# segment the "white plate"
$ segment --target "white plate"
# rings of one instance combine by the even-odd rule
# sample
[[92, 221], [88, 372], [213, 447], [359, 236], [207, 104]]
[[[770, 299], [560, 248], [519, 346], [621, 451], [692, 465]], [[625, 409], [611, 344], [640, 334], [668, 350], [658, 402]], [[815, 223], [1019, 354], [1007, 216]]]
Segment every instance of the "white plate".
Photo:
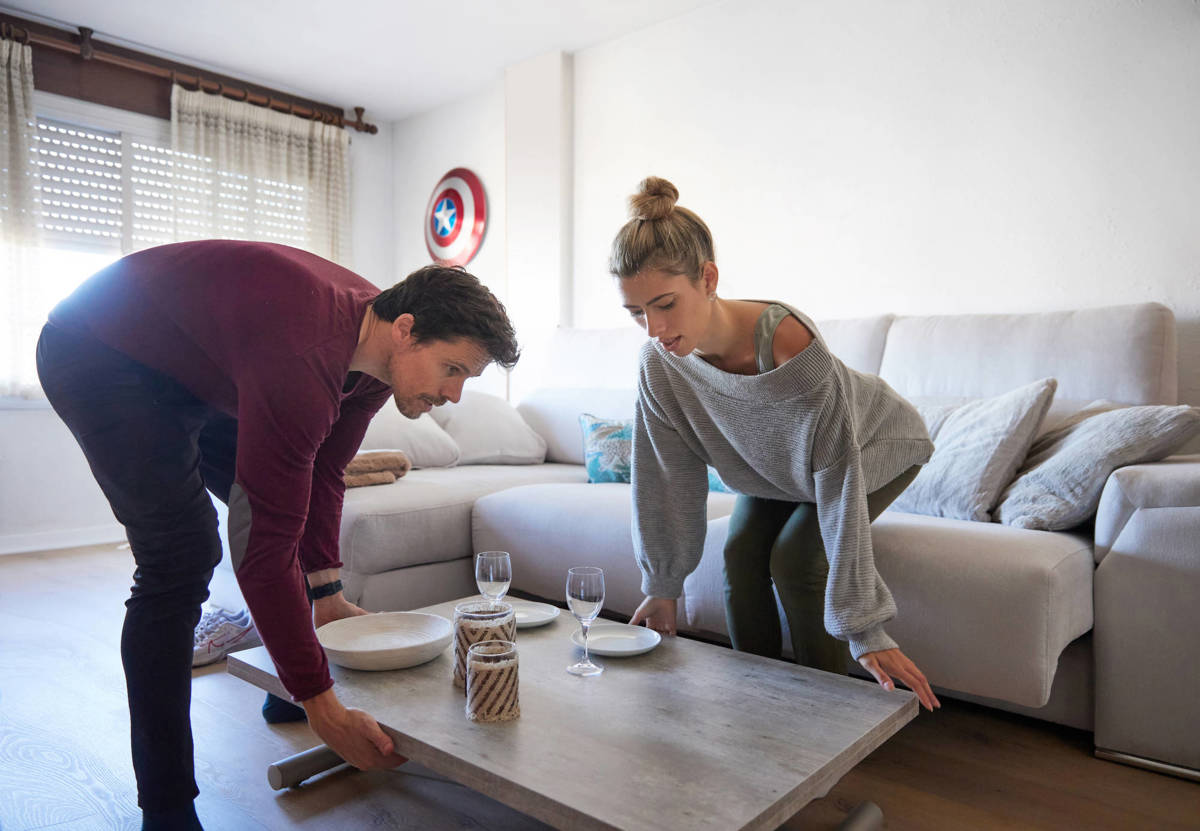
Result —
[[[614, 657], [631, 656], [645, 653], [656, 647], [661, 642], [661, 636], [658, 632], [643, 626], [632, 626], [625, 624], [607, 622], [595, 624], [590, 628], [588, 636], [588, 651], [598, 655]], [[571, 636], [574, 643], [579, 646], [583, 646], [582, 632], [577, 629]]]
[[547, 624], [556, 618], [562, 610], [550, 604], [530, 601], [513, 598], [507, 598], [503, 601], [513, 606], [516, 619], [516, 625], [518, 629], [531, 628]]
[[384, 612], [346, 618], [325, 624], [315, 631], [330, 661], [344, 667], [362, 670], [390, 670], [410, 667], [425, 663], [435, 658], [449, 646], [453, 637], [451, 621], [436, 615], [408, 612]]

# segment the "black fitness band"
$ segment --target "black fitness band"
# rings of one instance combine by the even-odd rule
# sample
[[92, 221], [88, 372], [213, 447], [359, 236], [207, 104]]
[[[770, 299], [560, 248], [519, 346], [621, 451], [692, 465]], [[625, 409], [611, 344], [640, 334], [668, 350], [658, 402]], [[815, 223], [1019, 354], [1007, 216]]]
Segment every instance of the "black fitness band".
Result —
[[332, 582], [315, 587], [307, 586], [307, 592], [308, 598], [310, 601], [330, 596], [342, 591], [343, 585], [340, 579]]

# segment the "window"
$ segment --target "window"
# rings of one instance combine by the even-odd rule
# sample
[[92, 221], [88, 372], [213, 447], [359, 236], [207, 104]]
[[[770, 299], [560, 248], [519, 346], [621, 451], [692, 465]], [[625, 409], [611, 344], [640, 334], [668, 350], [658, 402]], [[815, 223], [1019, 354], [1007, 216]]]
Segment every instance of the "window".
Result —
[[174, 152], [163, 142], [121, 132], [84, 127], [51, 118], [38, 117], [34, 151], [39, 175], [40, 224], [45, 248], [84, 250], [118, 255], [169, 242], [213, 237], [263, 240], [304, 247], [306, 239], [305, 187], [217, 169], [211, 160]]
[[[33, 345], [49, 311], [85, 279], [127, 253], [170, 242], [217, 237], [269, 241], [321, 252], [321, 240], [341, 241], [345, 234], [341, 219], [331, 225], [326, 210], [333, 201], [327, 188], [312, 184], [310, 165], [301, 164], [294, 183], [223, 169], [212, 159], [171, 150], [170, 122], [37, 91], [33, 98], [36, 126], [29, 150], [35, 177], [35, 210], [40, 239], [36, 249], [25, 248], [23, 266], [0, 269], [0, 295], [8, 300], [8, 310], [0, 325], [0, 395], [39, 396], [33, 364]], [[294, 163], [284, 171], [276, 164], [272, 174], [292, 177]], [[344, 154], [338, 176], [345, 179]], [[247, 172], [259, 169], [257, 163], [246, 165]], [[235, 164], [246, 164], [244, 153]]]

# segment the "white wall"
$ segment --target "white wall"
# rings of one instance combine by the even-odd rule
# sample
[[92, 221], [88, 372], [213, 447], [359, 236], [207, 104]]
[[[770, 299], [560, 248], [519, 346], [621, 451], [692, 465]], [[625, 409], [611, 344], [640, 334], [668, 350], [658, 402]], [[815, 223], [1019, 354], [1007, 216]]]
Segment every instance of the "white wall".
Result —
[[380, 123], [378, 134], [352, 133], [350, 150], [351, 182], [352, 259], [348, 267], [381, 288], [389, 287], [399, 279], [397, 275], [393, 209], [394, 194], [393, 161], [394, 140], [392, 123]]
[[571, 326], [573, 311], [573, 103], [572, 57], [557, 51], [532, 58], [505, 69], [505, 104], [506, 204], [508, 299], [510, 317], [524, 347], [523, 358], [509, 378], [509, 399], [518, 401], [544, 381], [544, 348], [558, 326]]
[[[124, 534], [89, 471], [81, 451], [65, 426], [45, 403], [0, 401], [0, 554], [91, 544], [124, 539]], [[351, 145], [353, 268], [378, 285], [392, 285], [396, 271], [392, 213], [392, 138], [390, 125], [380, 125], [379, 135], [354, 134]], [[94, 124], [108, 116], [114, 128], [153, 130], [155, 119], [54, 97], [42, 98], [60, 107], [77, 108]]]
[[[499, 79], [476, 94], [433, 111], [397, 122], [394, 126], [393, 157], [394, 199], [392, 217], [397, 280], [431, 261], [424, 239], [425, 210], [432, 191], [444, 174], [456, 167], [468, 167], [479, 177], [486, 193], [488, 217], [485, 235], [475, 258], [465, 266], [505, 303], [510, 293], [506, 265], [505, 182], [505, 101], [503, 81]], [[503, 396], [507, 393], [505, 374], [492, 367], [480, 379], [469, 382], [469, 388]]]
[[666, 176], [681, 189], [680, 203], [698, 212], [713, 229], [725, 295], [774, 298], [791, 300], [818, 318], [850, 317], [888, 311], [902, 314], [1046, 310], [1158, 300], [1173, 308], [1179, 322], [1181, 400], [1200, 405], [1200, 6], [1191, 0], [1015, 0], [1003, 3], [928, 0], [853, 2], [741, 0], [707, 8], [575, 54], [575, 326], [617, 325], [625, 319], [606, 269], [607, 246], [625, 217], [626, 198], [646, 174]]

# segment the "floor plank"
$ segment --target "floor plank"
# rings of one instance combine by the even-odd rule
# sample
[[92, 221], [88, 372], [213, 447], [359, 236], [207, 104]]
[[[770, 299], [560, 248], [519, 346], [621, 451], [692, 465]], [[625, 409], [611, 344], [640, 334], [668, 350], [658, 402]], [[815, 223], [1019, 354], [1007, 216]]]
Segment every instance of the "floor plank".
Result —
[[[128, 720], [119, 655], [119, 634], [133, 566], [128, 550], [109, 545], [35, 554], [0, 556], [0, 827], [3, 831], [137, 829], [140, 823], [128, 746]], [[945, 698], [942, 711], [923, 714], [841, 780], [824, 799], [815, 801], [781, 827], [788, 830], [834, 829], [859, 802], [873, 801], [883, 809], [888, 829], [1194, 829], [1200, 829], [1200, 785], [1093, 758], [1090, 734]], [[209, 829], [492, 829], [522, 831], [546, 828], [535, 820], [413, 765], [391, 772], [333, 771], [293, 791], [275, 792], [266, 784], [266, 765], [317, 743], [306, 724], [267, 726], [260, 717], [261, 693], [224, 672], [224, 662], [194, 672], [192, 709], [200, 816]]]

